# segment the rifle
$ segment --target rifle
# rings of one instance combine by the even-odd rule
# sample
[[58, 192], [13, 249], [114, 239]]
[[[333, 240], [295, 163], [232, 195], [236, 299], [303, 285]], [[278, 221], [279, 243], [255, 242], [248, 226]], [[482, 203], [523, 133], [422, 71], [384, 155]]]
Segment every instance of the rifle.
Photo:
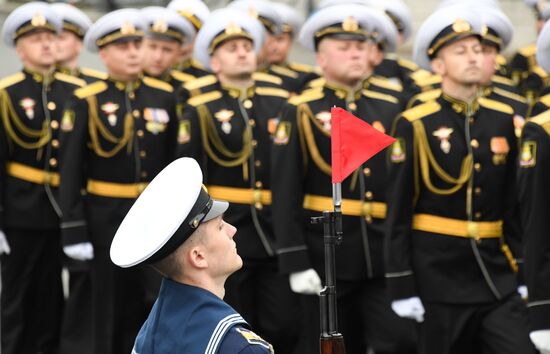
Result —
[[320, 294], [320, 319], [321, 323], [320, 346], [320, 354], [345, 354], [344, 338], [342, 334], [338, 332], [337, 309], [337, 300], [335, 272], [336, 267], [335, 262], [335, 247], [341, 243], [343, 239], [341, 203], [342, 199], [341, 194], [341, 183], [333, 183], [332, 188], [333, 196], [334, 212], [324, 211], [323, 216], [311, 218], [311, 224], [323, 224], [325, 269], [325, 285]]

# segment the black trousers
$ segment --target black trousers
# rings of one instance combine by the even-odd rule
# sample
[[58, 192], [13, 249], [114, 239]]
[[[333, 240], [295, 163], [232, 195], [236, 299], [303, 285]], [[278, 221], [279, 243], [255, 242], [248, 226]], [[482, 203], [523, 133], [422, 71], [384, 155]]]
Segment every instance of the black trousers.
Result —
[[485, 304], [454, 304], [424, 303], [425, 311], [425, 320], [421, 326], [420, 344], [421, 354], [457, 354], [461, 353], [484, 354], [532, 354], [536, 352], [528, 337], [528, 329], [527, 310], [525, 304], [517, 293], [496, 302]]
[[272, 344], [277, 354], [292, 354], [298, 341], [301, 313], [296, 295], [291, 291], [287, 275], [282, 275], [278, 273], [275, 259], [262, 261], [245, 261], [243, 268], [230, 276], [225, 285], [226, 292], [224, 300], [239, 312], [243, 317], [253, 328], [256, 333]]
[[2, 285], [1, 294], [1, 354], [53, 354], [58, 352], [60, 325], [62, 313], [63, 299], [61, 280], [61, 258], [60, 235], [59, 230], [48, 230], [42, 231], [14, 229], [5, 229], [5, 233], [12, 252], [8, 255], [2, 255], [0, 259]]
[[[372, 348], [377, 354], [386, 353], [412, 354], [416, 353], [417, 334], [417, 327], [414, 321], [398, 317], [391, 308], [383, 278], [353, 282], [337, 281], [338, 323], [339, 331], [343, 334], [346, 348], [346, 354], [367, 354], [367, 348]], [[300, 301], [305, 313], [300, 344], [300, 353], [309, 354], [319, 354], [320, 318], [319, 298], [315, 295], [300, 295]]]

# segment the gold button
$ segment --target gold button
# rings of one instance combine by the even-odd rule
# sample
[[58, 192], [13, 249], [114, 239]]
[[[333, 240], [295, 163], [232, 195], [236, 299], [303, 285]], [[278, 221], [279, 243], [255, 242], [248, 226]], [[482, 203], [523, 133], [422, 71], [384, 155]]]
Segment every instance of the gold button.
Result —
[[472, 117], [469, 118], [469, 123], [472, 124], [474, 123], [474, 118]]
[[481, 168], [481, 164], [479, 163], [475, 163], [474, 166], [474, 168], [476, 172], [480, 172]]
[[139, 118], [140, 116], [140, 111], [136, 109], [135, 108], [132, 112], [133, 117], [135, 118]]
[[141, 138], [145, 135], [144, 134], [143, 130], [139, 129], [141, 130], [138, 130], [136, 134], [138, 134], [136, 135]]
[[365, 215], [365, 220], [367, 224], [371, 224], [373, 221], [373, 220], [372, 216], [368, 215], [366, 217]]
[[251, 127], [255, 127], [255, 120], [254, 119], [250, 119], [249, 122], [249, 123]]
[[57, 166], [57, 160], [54, 158], [50, 158], [49, 161], [50, 166], [54, 167]]
[[248, 109], [252, 108], [253, 104], [251, 100], [248, 99], [243, 102], [243, 106], [247, 109]]
[[261, 165], [261, 161], [260, 160], [256, 160], [255, 162], [255, 166], [258, 167], [262, 166]]
[[135, 94], [133, 91], [128, 93], [128, 97], [132, 100], [135, 99]]
[[479, 147], [479, 143], [478, 140], [474, 139], [473, 140], [472, 138], [471, 143], [472, 148], [478, 149], [477, 148]]
[[259, 210], [263, 209], [263, 207], [262, 203], [258, 202], [255, 203], [255, 208]]
[[144, 178], [148, 177], [147, 176], [147, 172], [146, 171], [142, 171], [141, 173], [141, 177]]
[[257, 188], [261, 188], [263, 187], [263, 183], [261, 181], [257, 181], [255, 184], [256, 189]]
[[366, 199], [368, 200], [372, 200], [373, 196], [373, 193], [371, 191], [367, 191], [365, 194]]
[[52, 111], [56, 109], [56, 105], [55, 102], [51, 101], [49, 103], [48, 101], [47, 108]]
[[257, 140], [252, 140], [251, 144], [252, 144], [253, 147], [256, 147], [258, 144]]
[[474, 190], [475, 195], [479, 195], [478, 196], [481, 194], [481, 189], [480, 187], [476, 187]]
[[59, 141], [57, 139], [53, 139], [51, 143], [52, 147], [57, 149], [58, 147], [59, 149]]
[[364, 168], [363, 171], [364, 175], [368, 177], [371, 175], [371, 171], [370, 168]]
[[357, 107], [356, 103], [352, 102], [348, 104], [349, 109], [354, 110], [358, 109], [357, 108]]
[[145, 158], [146, 156], [146, 151], [140, 151], [140, 156], [141, 158]]
[[58, 129], [59, 125], [59, 123], [57, 121], [53, 120], [50, 124], [51, 128], [55, 130]]
[[474, 214], [475, 218], [479, 220], [481, 217], [481, 212], [477, 212]]

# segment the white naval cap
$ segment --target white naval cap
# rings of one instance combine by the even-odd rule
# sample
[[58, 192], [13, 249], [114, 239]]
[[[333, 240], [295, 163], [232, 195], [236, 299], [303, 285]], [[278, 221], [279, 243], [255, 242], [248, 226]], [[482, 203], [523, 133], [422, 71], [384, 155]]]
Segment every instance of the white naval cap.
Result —
[[537, 48], [536, 57], [538, 65], [543, 68], [546, 72], [550, 72], [550, 21], [547, 21], [543, 27], [538, 37], [536, 44]]
[[229, 39], [240, 38], [246, 38], [251, 40], [254, 45], [255, 52], [258, 53], [262, 47], [264, 39], [264, 28], [260, 21], [239, 10], [231, 8], [224, 8], [213, 11], [198, 33], [196, 37], [193, 54], [194, 58], [207, 69], [210, 69], [210, 58], [215, 49], [221, 44]]
[[458, 5], [445, 7], [437, 10], [428, 17], [421, 26], [416, 36], [413, 51], [413, 59], [420, 67], [427, 70], [431, 70], [430, 62], [441, 48], [458, 40], [471, 36], [475, 36], [481, 39], [481, 34], [483, 23], [477, 13], [463, 6]]
[[369, 23], [369, 9], [367, 6], [350, 3], [328, 6], [320, 9], [308, 18], [300, 31], [299, 40], [303, 47], [312, 51], [316, 51], [319, 43], [322, 39], [328, 37], [353, 40], [369, 40], [371, 33], [371, 23]]
[[272, 34], [280, 34], [283, 30], [283, 20], [274, 6], [272, 2], [265, 0], [235, 0], [226, 7], [237, 9], [246, 13], [250, 16], [259, 20], [267, 31]]
[[2, 29], [2, 37], [5, 44], [10, 47], [14, 47], [17, 39], [27, 34], [37, 31], [48, 31], [60, 34], [62, 26], [62, 19], [47, 3], [41, 2], [29, 2], [18, 7], [10, 13], [4, 22]]
[[73, 33], [80, 38], [83, 39], [85, 34], [91, 26], [92, 22], [90, 18], [82, 11], [76, 7], [72, 5], [65, 3], [55, 3], [50, 5], [53, 10], [62, 18], [63, 24], [63, 30], [65, 30]]
[[387, 14], [387, 13], [375, 8], [369, 8], [368, 14], [371, 25], [371, 37], [384, 51], [393, 52], [397, 50], [398, 40], [398, 31], [392, 19]]
[[294, 8], [287, 4], [283, 3], [273, 2], [272, 5], [278, 13], [282, 21], [282, 30], [284, 33], [295, 34], [299, 33], [301, 27], [305, 20], [303, 16]]
[[381, 6], [385, 13], [390, 17], [398, 32], [402, 34], [405, 41], [411, 36], [413, 28], [412, 23], [412, 15], [409, 7], [401, 0], [386, 0], [382, 2], [375, 0], [371, 0], [371, 3], [375, 6]]
[[167, 40], [174, 40], [182, 43], [188, 41], [192, 41], [194, 38], [196, 33], [195, 28], [192, 23], [173, 10], [167, 8], [156, 6], [149, 6], [140, 10], [145, 28], [145, 36]]
[[92, 52], [96, 52], [101, 48], [107, 45], [115, 42], [139, 39], [142, 39], [144, 35], [144, 25], [139, 10], [127, 8], [128, 9], [121, 9], [108, 13], [97, 20], [91, 27], [86, 34], [84, 40], [85, 47]]
[[200, 224], [213, 219], [223, 214], [228, 208], [228, 202], [213, 200], [202, 185], [203, 177], [201, 170], [197, 162], [191, 158], [179, 158], [168, 165], [154, 178], [135, 202], [120, 225], [113, 239], [110, 250], [110, 256], [113, 263], [124, 268], [134, 266], [144, 262], [149, 264], [159, 261], [173, 252], [190, 237]]
[[347, 4], [367, 5], [371, 5], [371, 1], [369, 0], [321, 0], [318, 4], [316, 8], [318, 10], [331, 6]]
[[172, 0], [167, 6], [167, 8], [174, 10], [181, 16], [185, 18], [192, 23], [196, 31], [200, 30], [203, 24], [210, 15], [210, 11], [207, 5], [203, 1], [199, 0]]

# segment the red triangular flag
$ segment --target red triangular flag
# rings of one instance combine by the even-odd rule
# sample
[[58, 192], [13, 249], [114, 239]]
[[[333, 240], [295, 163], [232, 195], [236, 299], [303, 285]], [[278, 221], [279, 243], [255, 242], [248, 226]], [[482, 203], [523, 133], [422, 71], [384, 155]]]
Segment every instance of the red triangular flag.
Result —
[[331, 108], [331, 122], [332, 178], [332, 183], [340, 183], [363, 163], [379, 152], [393, 143], [395, 139], [379, 131], [366, 122], [356, 117], [342, 108], [336, 107]]

